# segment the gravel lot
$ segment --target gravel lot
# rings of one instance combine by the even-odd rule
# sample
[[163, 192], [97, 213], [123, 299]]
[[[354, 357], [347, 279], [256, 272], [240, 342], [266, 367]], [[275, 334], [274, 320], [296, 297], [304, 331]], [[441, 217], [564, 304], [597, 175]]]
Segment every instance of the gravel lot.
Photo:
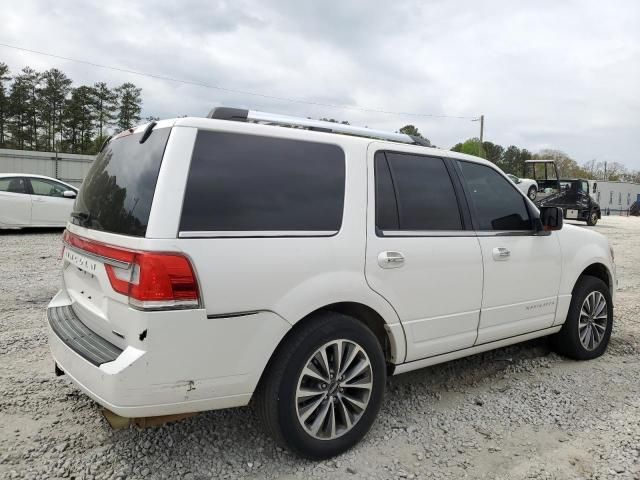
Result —
[[640, 478], [640, 218], [606, 217], [594, 228], [608, 236], [615, 248], [619, 279], [614, 329], [609, 350], [603, 357], [591, 362], [573, 362], [551, 353], [543, 339], [390, 378], [381, 415], [366, 439], [353, 450], [333, 460], [315, 463], [301, 460], [277, 448], [262, 432], [250, 408], [203, 413], [181, 422], [148, 429], [111, 430], [97, 406], [62, 377], [56, 379], [46, 343], [44, 308], [59, 286], [60, 231], [0, 233], [1, 268], [0, 283], [0, 478], [71, 478], [82, 479], [149, 478], [207, 479], [212, 478], [482, 478], [503, 479]]

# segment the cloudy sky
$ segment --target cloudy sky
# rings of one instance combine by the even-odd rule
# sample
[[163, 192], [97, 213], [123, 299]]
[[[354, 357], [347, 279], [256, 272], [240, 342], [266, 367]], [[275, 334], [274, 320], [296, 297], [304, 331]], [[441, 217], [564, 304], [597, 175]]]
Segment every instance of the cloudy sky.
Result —
[[[61, 68], [78, 84], [105, 81], [114, 86], [129, 80], [143, 88], [143, 116], [205, 115], [212, 106], [223, 105], [315, 117], [330, 117], [376, 128], [395, 130], [411, 122], [436, 145], [447, 148], [478, 133], [479, 125], [470, 118], [486, 115], [485, 139], [507, 146], [513, 144], [534, 151], [544, 148], [562, 149], [581, 163], [593, 159], [615, 161], [640, 170], [640, 2], [635, 0], [516, 1], [359, 1], [355, 0], [199, 1], [112, 1], [107, 2], [24, 0], [3, 8], [0, 42], [111, 66], [265, 95], [259, 96], [154, 79], [0, 47], [0, 61], [6, 62], [14, 72], [27, 65], [37, 69]], [[308, 102], [301, 103], [268, 97], [279, 97]], [[339, 105], [350, 108], [334, 108], [317, 104]]]

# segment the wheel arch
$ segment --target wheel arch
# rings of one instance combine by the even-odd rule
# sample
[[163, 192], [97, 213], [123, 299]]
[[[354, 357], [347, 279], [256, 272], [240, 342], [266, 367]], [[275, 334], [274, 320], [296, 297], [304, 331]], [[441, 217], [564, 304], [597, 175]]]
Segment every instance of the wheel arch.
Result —
[[324, 312], [335, 312], [350, 316], [363, 324], [375, 335], [382, 349], [387, 365], [387, 374], [392, 375], [395, 368], [395, 364], [399, 363], [404, 359], [397, 356], [404, 357], [405, 347], [405, 340], [402, 328], [399, 323], [397, 328], [391, 328], [382, 315], [373, 308], [363, 303], [352, 301], [340, 301], [317, 308], [296, 322], [291, 328], [281, 339], [273, 351], [262, 372], [255, 391], [254, 396], [259, 389], [270, 369], [274, 360], [289, 338], [309, 323], [314, 321], [315, 316]]
[[582, 270], [582, 271], [575, 281], [572, 291], [572, 294], [581, 278], [585, 276], [591, 276], [599, 279], [603, 281], [607, 286], [612, 294], [614, 289], [613, 284], [613, 276], [606, 265], [598, 262], [594, 262]]

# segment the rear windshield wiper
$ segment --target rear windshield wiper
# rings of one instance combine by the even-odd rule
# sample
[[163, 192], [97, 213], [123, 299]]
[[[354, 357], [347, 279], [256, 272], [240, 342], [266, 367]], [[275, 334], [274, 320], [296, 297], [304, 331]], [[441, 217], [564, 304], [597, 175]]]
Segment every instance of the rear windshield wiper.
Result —
[[157, 122], [155, 121], [151, 121], [147, 126], [144, 131], [142, 136], [139, 141], [140, 144], [143, 144], [148, 138], [151, 134], [153, 129], [157, 124]]

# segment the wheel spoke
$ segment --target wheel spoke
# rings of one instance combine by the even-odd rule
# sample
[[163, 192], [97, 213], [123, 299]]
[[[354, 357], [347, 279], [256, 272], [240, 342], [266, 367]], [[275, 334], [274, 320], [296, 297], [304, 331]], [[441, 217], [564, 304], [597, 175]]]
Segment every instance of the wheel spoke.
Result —
[[343, 401], [343, 397], [341, 395], [337, 397], [338, 404], [340, 405], [343, 415], [345, 423], [346, 429], [349, 430], [351, 429], [352, 425], [351, 415]]
[[347, 394], [342, 394], [342, 397], [352, 404], [363, 410], [366, 408], [367, 403], [364, 402], [354, 397]]
[[366, 369], [369, 367], [369, 362], [363, 359], [359, 363], [354, 366], [352, 370], [345, 374], [344, 382], [347, 383], [362, 373]]
[[318, 414], [313, 422], [310, 427], [311, 432], [316, 436], [321, 427], [326, 421], [330, 406], [332, 402], [326, 401], [318, 412]]
[[317, 372], [308, 366], [302, 371], [302, 376], [308, 376], [320, 381], [327, 383], [329, 380], [328, 376], [325, 376], [324, 374]]
[[341, 366], [342, 356], [343, 342], [340, 340], [335, 344], [334, 353], [333, 363], [334, 367], [334, 371], [336, 374], [336, 376], [338, 376], [340, 371]]
[[331, 378], [331, 371], [329, 361], [327, 357], [326, 349], [324, 348], [319, 351], [322, 365], [326, 373], [327, 378]]
[[300, 418], [303, 422], [307, 420], [312, 414], [312, 413], [316, 411], [318, 407], [325, 399], [324, 397], [321, 397], [305, 409], [303, 413], [301, 413]]
[[336, 435], [336, 411], [335, 402], [331, 402], [330, 407], [330, 437], [335, 439]]
[[599, 298], [596, 310], [595, 309], [594, 317], [601, 315], [603, 311], [606, 307], [606, 301], [602, 295], [600, 295]]
[[297, 392], [297, 397], [300, 398], [306, 398], [315, 396], [319, 395], [323, 395], [326, 393], [322, 390], [315, 390], [311, 389], [299, 388]]
[[351, 365], [360, 350], [356, 345], [351, 345], [351, 348], [346, 360], [345, 360], [341, 371], [340, 372], [340, 376], [342, 376]]
[[587, 324], [580, 332], [580, 340], [583, 345], [586, 346], [587, 336], [589, 332], [588, 326]]

